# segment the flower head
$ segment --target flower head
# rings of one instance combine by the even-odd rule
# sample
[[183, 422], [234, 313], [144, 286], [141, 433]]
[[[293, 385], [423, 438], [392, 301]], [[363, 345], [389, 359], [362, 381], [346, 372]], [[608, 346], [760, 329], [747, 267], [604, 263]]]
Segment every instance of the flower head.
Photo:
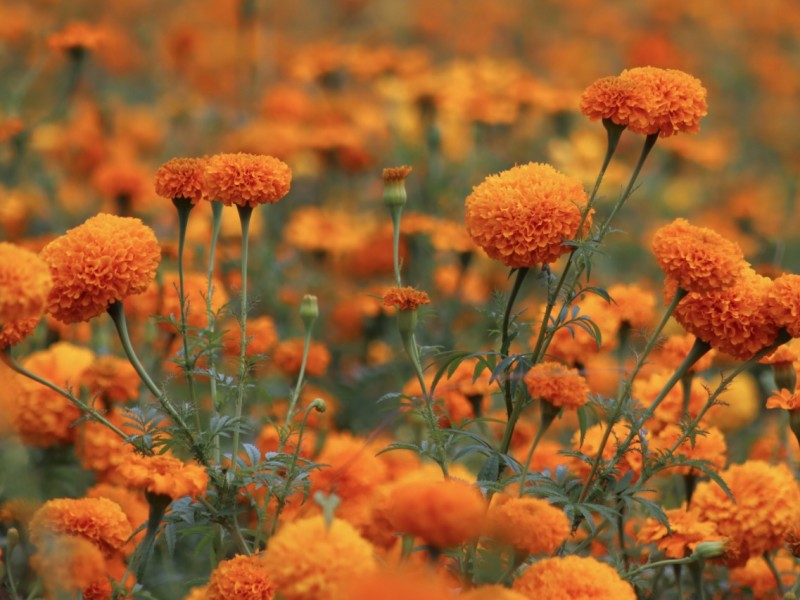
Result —
[[528, 497], [495, 496], [487, 514], [487, 531], [492, 538], [511, 545], [519, 552], [532, 555], [543, 554], [551, 555], [570, 536], [570, 524], [564, 512], [543, 499]]
[[611, 308], [619, 313], [620, 321], [630, 327], [636, 329], [644, 329], [650, 326], [653, 321], [656, 302], [656, 295], [636, 284], [616, 285], [609, 287], [608, 294], [614, 300]]
[[160, 259], [160, 247], [153, 231], [136, 218], [120, 217], [108, 214], [99, 214], [53, 241], [42, 250], [41, 255], [50, 268], [54, 283], [48, 298], [48, 312], [64, 323], [87, 321], [105, 311], [111, 304], [132, 295], [144, 292], [154, 278]]
[[206, 600], [226, 600], [234, 598], [245, 600], [270, 600], [275, 597], [275, 585], [269, 576], [263, 557], [258, 555], [249, 556], [239, 555], [230, 559], [220, 562], [211, 574], [206, 592]]
[[186, 496], [195, 497], [204, 494], [208, 485], [208, 474], [204, 468], [195, 464], [187, 464], [167, 454], [148, 456], [135, 455], [119, 467], [119, 472], [126, 480], [128, 485], [135, 489], [141, 489], [156, 495], [164, 495], [176, 499]]
[[[562, 174], [547, 164], [527, 163], [488, 177], [476, 187], [466, 200], [466, 224], [469, 235], [492, 258], [499, 260], [508, 266], [519, 268], [551, 263], [571, 249], [563, 243], [577, 236], [583, 208], [587, 200], [580, 180]], [[591, 219], [587, 218], [583, 229], [590, 227]]]
[[767, 294], [766, 309], [777, 325], [786, 329], [793, 338], [800, 338], [800, 275], [792, 274], [781, 275], [781, 276], [774, 280]]
[[171, 200], [178, 199], [190, 200], [193, 205], [206, 198], [206, 190], [205, 173], [207, 158], [173, 158], [158, 169], [155, 176], [155, 191], [158, 196]]
[[383, 300], [383, 305], [389, 307], [393, 306], [401, 310], [415, 310], [421, 305], [430, 304], [430, 299], [427, 293], [416, 289], [412, 287], [393, 287], [386, 291]]
[[531, 397], [541, 399], [556, 407], [563, 407], [569, 409], [576, 409], [587, 403], [590, 391], [585, 379], [576, 369], [569, 368], [559, 363], [553, 362], [543, 362], [536, 365], [527, 372], [524, 379]]
[[410, 166], [404, 165], [403, 166], [397, 167], [384, 168], [382, 172], [382, 176], [384, 183], [391, 183], [402, 182], [409, 176], [413, 169]]
[[47, 42], [51, 49], [73, 53], [98, 49], [106, 39], [106, 32], [99, 28], [88, 23], [78, 21], [74, 21], [67, 24], [61, 31], [54, 33], [49, 36]]
[[41, 317], [52, 285], [52, 278], [48, 265], [34, 253], [28, 250], [6, 242], [0, 242], [0, 326], [10, 323], [15, 323]]
[[41, 320], [41, 317], [33, 317], [28, 319], [11, 321], [4, 323], [0, 326], [0, 349], [16, 345], [33, 333]]
[[287, 600], [326, 600], [344, 597], [343, 592], [352, 581], [376, 569], [376, 563], [372, 546], [347, 522], [336, 518], [328, 528], [323, 516], [288, 523], [283, 526], [271, 540], [264, 556], [265, 569], [274, 582], [278, 594]]
[[233, 205], [253, 207], [260, 204], [275, 203], [282, 199], [289, 191], [291, 183], [291, 170], [284, 162], [271, 156], [239, 153], [237, 154], [218, 154], [209, 158], [206, 170], [206, 182], [208, 195], [211, 200], [217, 200], [228, 206]]
[[[278, 343], [274, 350], [272, 358], [275, 365], [278, 369], [288, 376], [299, 374], [305, 342], [303, 338], [292, 338]], [[314, 377], [325, 375], [331, 359], [330, 352], [322, 342], [312, 341], [309, 348], [305, 375]]]
[[59, 592], [68, 594], [70, 598], [105, 575], [105, 560], [100, 549], [90, 541], [84, 538], [71, 535], [57, 535], [51, 538], [42, 540], [42, 544], [31, 559], [31, 566], [43, 577], [46, 588], [57, 596]]
[[695, 548], [700, 542], [718, 540], [719, 537], [716, 532], [716, 526], [710, 522], [703, 521], [695, 509], [688, 510], [684, 507], [665, 511], [669, 524], [669, 529], [655, 518], [648, 518], [644, 523], [638, 533], [639, 543], [646, 544], [654, 543], [669, 558], [683, 558], [692, 554]]
[[551, 600], [571, 600], [579, 598], [598, 600], [634, 600], [636, 596], [631, 584], [622, 579], [613, 567], [589, 557], [572, 556], [568, 556], [544, 559], [534, 564], [515, 580], [512, 588], [532, 598], [547, 598]]
[[486, 509], [485, 502], [478, 489], [466, 483], [452, 479], [440, 482], [413, 482], [398, 486], [394, 491], [391, 498], [390, 520], [395, 530], [420, 537], [427, 543], [439, 549], [461, 545], [474, 539], [482, 532]]
[[112, 355], [106, 355], [97, 358], [83, 373], [81, 377], [81, 382], [92, 396], [96, 396], [103, 400], [109, 408], [114, 404], [123, 404], [135, 400], [139, 393], [140, 379], [134, 368], [128, 360]]
[[659, 265], [667, 277], [677, 282], [678, 286], [687, 291], [701, 293], [729, 288], [737, 282], [745, 267], [743, 253], [737, 244], [726, 239], [711, 229], [694, 226], [684, 219], [677, 219], [657, 230], [652, 241], [652, 250]]
[[783, 388], [778, 391], [776, 391], [766, 400], [766, 409], [778, 408], [793, 411], [800, 408], [800, 393], [796, 392], [790, 392], [787, 388]]

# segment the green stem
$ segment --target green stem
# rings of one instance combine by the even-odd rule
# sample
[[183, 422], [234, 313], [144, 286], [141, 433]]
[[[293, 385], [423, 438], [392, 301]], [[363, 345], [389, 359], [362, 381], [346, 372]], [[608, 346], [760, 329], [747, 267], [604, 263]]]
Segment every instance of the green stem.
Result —
[[241, 331], [239, 380], [235, 408], [235, 421], [234, 426], [231, 458], [233, 470], [238, 470], [238, 452], [240, 440], [241, 421], [248, 370], [246, 357], [247, 335], [246, 331], [248, 303], [247, 292], [248, 285], [247, 280], [249, 229], [253, 208], [249, 206], [237, 206], [241, 224], [242, 239], [241, 244], [241, 268], [242, 290], [240, 324]]
[[149, 506], [149, 511], [148, 522], [145, 537], [139, 545], [137, 549], [135, 557], [133, 561], [136, 565], [135, 572], [137, 581], [141, 582], [143, 580], [149, 558], [153, 551], [159, 527], [162, 519], [167, 509], [172, 501], [170, 497], [162, 494], [154, 494], [150, 492], [145, 492]]
[[698, 560], [698, 557], [693, 555], [678, 559], [668, 559], [661, 561], [652, 562], [627, 572], [623, 574], [623, 578], [629, 579], [641, 573], [651, 569], [672, 565], [677, 566], [690, 564]]
[[544, 350], [546, 350], [545, 341], [545, 336], [548, 329], [552, 311], [564, 285], [572, 260], [574, 253], [571, 253], [554, 290], [548, 290], [548, 300], [537, 337], [536, 343], [532, 352], [531, 359], [533, 364], [538, 364], [543, 357]]
[[173, 203], [177, 209], [179, 220], [178, 263], [180, 314], [181, 319], [180, 330], [183, 347], [183, 366], [188, 385], [191, 404], [195, 407], [195, 427], [198, 433], [203, 429], [200, 418], [200, 407], [197, 402], [193, 372], [194, 362], [190, 357], [187, 325], [186, 302], [184, 272], [184, 255], [187, 227], [190, 213], [193, 206], [192, 201], [184, 198], [174, 198]]
[[401, 287], [402, 285], [400, 266], [399, 248], [400, 230], [400, 222], [403, 209], [403, 205], [393, 205], [390, 209], [393, 226], [393, 262], [396, 287]]
[[695, 592], [695, 597], [699, 600], [705, 600], [706, 596], [703, 581], [703, 572], [705, 564], [705, 560], [700, 560], [689, 565], [689, 569], [692, 576]]
[[[509, 351], [511, 342], [510, 327], [510, 322], [514, 304], [524, 281], [529, 271], [527, 267], [518, 268], [515, 280], [507, 302], [502, 324], [501, 335], [502, 335], [500, 353], [502, 359], [507, 358]], [[504, 383], [504, 396], [507, 415], [509, 419], [513, 411], [512, 400], [512, 388], [511, 379], [507, 372]]]
[[765, 552], [763, 555], [764, 560], [768, 567], [774, 578], [776, 583], [776, 587], [778, 591], [778, 596], [783, 598], [785, 591], [782, 579], [778, 570], [769, 552]]
[[[210, 245], [208, 264], [206, 301], [206, 310], [209, 334], [212, 338], [215, 332], [216, 318], [213, 308], [213, 294], [214, 290], [213, 279], [216, 247], [220, 229], [223, 205], [217, 201], [211, 202], [212, 210], [212, 233]], [[219, 408], [217, 396], [216, 348], [211, 348], [208, 352], [208, 362], [212, 415], [216, 418], [219, 414]], [[213, 462], [218, 465], [220, 461], [220, 443], [219, 434], [213, 436], [212, 444]]]
[[304, 341], [304, 346], [301, 363], [296, 385], [293, 391], [286, 417], [286, 427], [290, 429], [292, 420], [304, 381], [304, 378], [311, 341], [312, 329], [310, 323], [306, 328], [306, 333]]
[[520, 482], [519, 497], [523, 496], [526, 480], [535, 451], [541, 439], [559, 411], [543, 400], [540, 400], [541, 408], [541, 422], [530, 448], [521, 473]]

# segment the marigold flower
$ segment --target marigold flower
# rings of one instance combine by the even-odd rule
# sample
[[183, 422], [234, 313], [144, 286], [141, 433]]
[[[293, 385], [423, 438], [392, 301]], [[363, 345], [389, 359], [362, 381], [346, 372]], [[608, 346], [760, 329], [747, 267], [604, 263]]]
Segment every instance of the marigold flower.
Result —
[[344, 597], [343, 592], [352, 581], [376, 569], [373, 547], [359, 535], [353, 527], [344, 521], [336, 518], [328, 528], [323, 516], [285, 524], [271, 540], [264, 556], [265, 567], [275, 584], [278, 594], [287, 600], [331, 600]]
[[236, 154], [218, 154], [209, 158], [206, 169], [206, 182], [209, 199], [220, 201], [227, 206], [233, 205], [254, 207], [260, 204], [275, 203], [282, 199], [289, 191], [291, 183], [291, 170], [284, 162], [271, 156], [240, 153]]
[[459, 596], [460, 600], [525, 600], [526, 596], [518, 592], [505, 587], [501, 585], [485, 585], [463, 593]]
[[413, 169], [411, 166], [403, 165], [403, 166], [388, 168], [384, 168], [382, 172], [382, 176], [384, 183], [393, 183], [403, 181], [409, 176]]
[[4, 328], [5, 324], [28, 321], [34, 318], [40, 318], [44, 310], [49, 292], [52, 287], [52, 278], [48, 265], [36, 254], [24, 248], [5, 242], [0, 242], [0, 327]]
[[208, 475], [204, 468], [195, 464], [187, 464], [168, 454], [162, 454], [155, 456], [149, 456], [135, 455], [119, 467], [118, 471], [126, 480], [128, 486], [134, 489], [141, 489], [153, 494], [170, 496], [173, 500], [187, 496], [194, 498], [205, 493], [208, 483]]
[[[729, 571], [730, 589], [731, 597], [749, 597], [757, 599], [766, 599], [782, 597], [778, 592], [775, 575], [763, 557], [752, 557], [742, 567], [732, 568]], [[780, 574], [781, 582], [785, 589], [790, 589], [795, 582], [798, 575], [798, 569], [795, 559], [779, 552], [773, 559], [776, 570]]]
[[463, 544], [476, 538], [482, 532], [486, 509], [486, 504], [480, 492], [474, 487], [464, 482], [451, 479], [443, 482], [418, 482], [405, 484], [397, 487], [391, 497], [390, 520], [395, 530], [422, 538], [425, 542], [438, 549], [443, 549]]
[[729, 539], [731, 557], [728, 561], [730, 566], [743, 565], [749, 557], [757, 556], [780, 547], [786, 534], [800, 517], [797, 500], [800, 489], [790, 470], [783, 464], [775, 466], [759, 461], [749, 461], [742, 464], [732, 466], [720, 474], [730, 489], [736, 501], [732, 501], [715, 482], [703, 482], [698, 485], [692, 499], [692, 507], [697, 510], [701, 519], [715, 524], [719, 535]]
[[[653, 362], [670, 371], [674, 371], [685, 360], [696, 341], [696, 337], [690, 334], [682, 335], [670, 335], [652, 354]], [[689, 370], [690, 373], [700, 373], [711, 368], [712, 360], [716, 351], [712, 349], [701, 358], [693, 364]]]
[[[657, 406], [652, 418], [647, 423], [648, 430], [652, 433], [657, 433], [666, 427], [679, 422], [684, 415], [684, 395], [681, 386], [674, 386]], [[664, 388], [672, 373], [666, 370], [653, 372], [649, 377], [638, 377], [633, 384], [632, 397], [645, 408], [649, 408]], [[706, 404], [709, 394], [702, 379], [694, 378], [690, 384], [688, 404], [686, 408], [687, 414], [692, 418], [696, 417]], [[708, 411], [701, 424], [705, 424], [705, 419], [711, 418], [721, 407], [714, 407]]]
[[221, 561], [211, 574], [206, 591], [206, 600], [228, 600], [234, 598], [244, 600], [270, 600], [275, 597], [276, 588], [268, 573], [264, 558], [259, 555], [247, 556], [239, 555], [227, 560]]
[[[247, 331], [248, 341], [246, 347], [246, 356], [265, 355], [278, 343], [278, 335], [275, 321], [270, 317], [264, 316], [248, 319], [247, 326]], [[240, 351], [241, 339], [241, 328], [237, 326], [229, 329], [223, 339], [224, 346], [226, 351], [233, 356], [238, 356]]]
[[720, 539], [716, 532], [715, 524], [703, 521], [695, 509], [686, 509], [685, 505], [680, 508], [665, 511], [669, 524], [669, 529], [655, 518], [648, 518], [644, 523], [638, 533], [638, 541], [643, 544], [653, 544], [669, 558], [683, 558], [692, 554], [696, 546], [702, 541], [714, 541]]
[[28, 319], [4, 322], [0, 327], [0, 350], [10, 346], [14, 346], [18, 344], [23, 340], [33, 333], [41, 320], [39, 316]]
[[42, 503], [37, 501], [25, 498], [12, 498], [0, 504], [0, 521], [7, 526], [15, 526], [27, 531], [29, 526], [30, 521], [37, 510], [41, 507]]
[[595, 600], [633, 600], [637, 597], [631, 584], [621, 578], [613, 567], [590, 557], [573, 556], [569, 556], [544, 559], [534, 564], [514, 581], [512, 588], [530, 598], [547, 598], [551, 600], [573, 600], [579, 598], [591, 598]]
[[[386, 567], [358, 578], [348, 588], [345, 597], [349, 600], [373, 600], [377, 598], [384, 600], [407, 600], [411, 598], [415, 600], [442, 600], [454, 597], [447, 580], [441, 575], [430, 570], [424, 570], [416, 566], [402, 565], [398, 567]], [[462, 598], [463, 594], [457, 597]]]
[[736, 243], [726, 239], [711, 229], [691, 225], [687, 220], [680, 218], [656, 230], [651, 246], [657, 262], [667, 277], [677, 282], [678, 286], [686, 291], [703, 293], [725, 289], [736, 284], [746, 266], [742, 251]]
[[[717, 427], [708, 427], [704, 435], [695, 435], [693, 442], [690, 438], [684, 439], [674, 452], [675, 457], [683, 456], [689, 460], [696, 460], [707, 461], [716, 471], [723, 470], [727, 460], [727, 443], [724, 435]], [[659, 431], [651, 440], [651, 448], [656, 451], [660, 450], [667, 451], [676, 443], [683, 433], [681, 427], [672, 422]], [[687, 466], [678, 466], [677, 473], [688, 474], [697, 470]]]
[[[587, 456], [592, 457], [596, 456], [600, 448], [600, 443], [606, 427], [602, 424], [597, 424], [587, 429], [582, 446], [580, 442], [580, 431], [576, 432], [572, 438], [572, 447]], [[641, 442], [638, 434], [633, 439], [627, 451], [618, 462], [616, 467], [622, 476], [632, 471], [636, 476], [641, 472], [642, 464]], [[602, 455], [603, 460], [608, 461], [614, 457], [620, 444], [628, 435], [631, 429], [627, 425], [619, 423], [613, 427], [609, 438]], [[571, 458], [569, 464], [582, 479], [588, 476], [590, 468], [583, 460]]]
[[163, 164], [157, 171], [155, 177], [155, 191], [158, 196], [171, 200], [178, 199], [190, 200], [193, 205], [206, 198], [205, 170], [208, 158], [174, 158]]
[[147, 192], [149, 173], [144, 168], [128, 159], [105, 162], [96, 168], [92, 176], [92, 183], [104, 199], [109, 202], [108, 206], [124, 215], [129, 214], [140, 207], [141, 202]]
[[800, 408], [800, 390], [795, 392], [791, 392], [787, 389], [783, 388], [781, 390], [773, 392], [773, 394], [766, 400], [766, 408], [770, 409], [774, 408], [778, 408], [792, 411]]
[[611, 309], [617, 311], [621, 322], [634, 329], [644, 329], [650, 326], [654, 318], [656, 299], [655, 295], [651, 292], [636, 284], [620, 285], [611, 286], [607, 291], [613, 301]]
[[487, 514], [487, 533], [494, 539], [511, 545], [519, 552], [533, 555], [544, 554], [551, 555], [570, 536], [570, 523], [563, 511], [545, 500], [531, 497], [513, 497], [501, 495], [495, 497]]
[[100, 549], [90, 541], [84, 538], [71, 535], [57, 535], [51, 538], [43, 539], [35, 554], [31, 558], [31, 564], [44, 580], [45, 588], [55, 595], [59, 592], [72, 595], [83, 590], [105, 575], [105, 560]]
[[[106, 498], [119, 505], [129, 522], [133, 531], [137, 531], [142, 525], [146, 525], [149, 517], [149, 507], [143, 493], [108, 483], [97, 483], [86, 491], [86, 498]], [[145, 530], [141, 529], [129, 542], [126, 546], [124, 554], [129, 555], [145, 535]]]
[[57, 499], [48, 501], [35, 513], [30, 524], [30, 532], [31, 542], [39, 548], [43, 548], [51, 536], [61, 534], [77, 536], [86, 539], [98, 547], [107, 559], [116, 551], [120, 550], [132, 533], [132, 528], [126, 516], [118, 504], [106, 498], [83, 498], [81, 499]]
[[[474, 189], [466, 201], [466, 227], [471, 237], [491, 258], [499, 260], [509, 267], [519, 268], [552, 263], [571, 248], [563, 243], [577, 236], [583, 208], [587, 200], [581, 181], [562, 174], [547, 164], [527, 163], [488, 177]], [[592, 224], [589, 216], [584, 224], [584, 232]]]
[[113, 355], [106, 355], [97, 358], [82, 374], [81, 381], [91, 395], [99, 397], [109, 408], [115, 404], [123, 404], [137, 399], [139, 394], [139, 387], [141, 382], [137, 373], [129, 361]]
[[335, 433], [329, 435], [322, 450], [317, 458], [320, 464], [326, 465], [310, 474], [312, 490], [320, 490], [327, 494], [334, 493], [346, 501], [367, 497], [377, 486], [386, 481], [388, 477], [386, 465], [375, 455], [375, 451], [370, 448], [366, 440], [344, 433]]
[[800, 338], [800, 275], [790, 274], [785, 274], [774, 280], [767, 293], [766, 308], [770, 316], [779, 327], [785, 328], [793, 338]]
[[160, 259], [160, 247], [153, 231], [136, 218], [119, 217], [107, 214], [99, 214], [50, 243], [42, 250], [41, 255], [50, 268], [54, 281], [54, 285], [48, 297], [48, 312], [64, 323], [87, 321], [105, 311], [111, 304], [132, 295], [144, 292], [154, 278]]
[[[75, 452], [81, 466], [94, 472], [98, 480], [119, 483], [123, 483], [124, 479], [119, 472], [119, 467], [129, 462], [134, 456], [133, 447], [125, 442], [120, 436], [101, 423], [88, 421], [79, 428], [75, 442]], [[122, 417], [117, 413], [111, 413], [105, 417], [115, 425], [124, 431], [126, 427]]]
[[558, 408], [576, 409], [586, 404], [590, 391], [585, 379], [577, 370], [569, 368], [559, 363], [547, 361], [536, 365], [528, 371], [524, 377], [524, 381], [532, 398], [539, 398]]
[[[273, 352], [272, 359], [276, 367], [287, 376], [293, 376], [299, 374], [305, 342], [303, 338], [292, 338], [278, 343]], [[306, 375], [313, 377], [323, 376], [326, 372], [332, 356], [323, 342], [311, 341], [309, 349], [306, 367]]]
[[64, 51], [74, 53], [89, 50], [97, 50], [106, 39], [106, 33], [101, 29], [88, 23], [79, 21], [74, 21], [67, 24], [61, 31], [51, 34], [47, 40], [49, 47], [55, 50]]
[[416, 289], [412, 287], [393, 287], [385, 292], [383, 299], [383, 305], [389, 307], [393, 306], [401, 310], [416, 310], [419, 306], [431, 303], [427, 293]]
[[609, 120], [618, 125], [626, 127], [633, 122], [636, 130], [636, 125], [647, 121], [647, 114], [643, 107], [645, 100], [645, 91], [629, 79], [623, 79], [618, 76], [608, 76], [596, 80], [583, 91], [580, 102], [580, 111], [591, 120]]

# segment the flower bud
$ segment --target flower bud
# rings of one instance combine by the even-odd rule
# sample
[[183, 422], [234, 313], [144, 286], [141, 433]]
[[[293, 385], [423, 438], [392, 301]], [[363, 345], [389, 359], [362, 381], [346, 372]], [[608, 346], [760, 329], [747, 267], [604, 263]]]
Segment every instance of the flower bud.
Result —
[[695, 548], [692, 556], [703, 559], [708, 559], [720, 557], [725, 553], [726, 542], [722, 539], [717, 541], [710, 541], [700, 542]]
[[384, 189], [383, 200], [386, 205], [390, 207], [401, 207], [405, 205], [407, 201], [407, 197], [405, 185], [405, 180], [412, 170], [410, 166], [400, 166], [402, 167], [388, 168], [383, 170]]
[[299, 312], [302, 320], [307, 327], [317, 319], [319, 315], [318, 298], [313, 295], [305, 295], [301, 302]]
[[309, 406], [315, 410], [319, 413], [325, 413], [327, 410], [327, 405], [325, 401], [321, 398], [315, 398]]

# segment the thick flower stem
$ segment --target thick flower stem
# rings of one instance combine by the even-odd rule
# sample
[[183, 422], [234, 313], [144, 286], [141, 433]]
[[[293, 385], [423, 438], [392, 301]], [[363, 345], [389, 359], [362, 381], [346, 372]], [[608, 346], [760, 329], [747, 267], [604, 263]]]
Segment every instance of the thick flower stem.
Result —
[[[216, 316], [213, 309], [213, 296], [214, 288], [213, 281], [216, 247], [221, 224], [223, 205], [219, 202], [212, 202], [212, 231], [208, 261], [206, 305], [206, 311], [209, 335], [213, 338], [216, 322]], [[219, 412], [217, 395], [216, 349], [212, 348], [208, 352], [208, 365], [212, 415], [216, 417]], [[213, 463], [218, 464], [220, 460], [220, 444], [219, 435], [215, 435], [212, 441]]]
[[290, 427], [292, 420], [304, 381], [304, 378], [311, 341], [312, 329], [310, 322], [306, 327], [303, 352], [300, 369], [298, 376], [296, 385], [292, 393], [288, 410], [286, 416], [286, 427]]
[[543, 435], [547, 430], [560, 410], [543, 400], [540, 400], [541, 408], [541, 422], [530, 448], [524, 464], [520, 478], [519, 497], [523, 496], [526, 480], [535, 451]]
[[782, 579], [778, 570], [769, 552], [765, 552], [763, 555], [763, 558], [775, 580], [779, 598], [784, 596], [785, 590]]
[[623, 578], [628, 579], [628, 580], [637, 575], [648, 570], [671, 565], [676, 566], [687, 565], [699, 560], [699, 557], [692, 555], [690, 556], [678, 559], [668, 559], [661, 561], [653, 562], [634, 569], [623, 574]]
[[145, 573], [147, 564], [153, 551], [159, 527], [163, 517], [172, 500], [169, 496], [162, 494], [156, 494], [149, 492], [145, 492], [146, 497], [149, 505], [149, 513], [147, 527], [145, 535], [142, 541], [138, 546], [134, 560], [136, 565], [135, 572], [137, 581], [142, 581]]
[[[502, 324], [500, 353], [501, 359], [507, 358], [509, 351], [511, 342], [510, 327], [510, 322], [514, 304], [524, 281], [530, 269], [524, 267], [517, 269], [515, 281], [507, 302]], [[504, 383], [504, 396], [507, 415], [510, 418], [513, 411], [512, 400], [512, 391], [511, 378], [506, 375]]]
[[186, 305], [187, 301], [185, 293], [184, 268], [184, 255], [187, 225], [193, 204], [190, 200], [183, 198], [174, 198], [173, 203], [177, 209], [179, 220], [178, 263], [180, 315], [181, 319], [180, 326], [180, 331], [183, 347], [183, 369], [189, 388], [190, 402], [195, 408], [195, 427], [198, 433], [203, 429], [200, 418], [200, 408], [197, 402], [193, 372], [194, 365], [190, 355], [188, 339]]
[[578, 230], [579, 235], [582, 230], [585, 222], [589, 215], [607, 169], [616, 150], [625, 126], [616, 125], [610, 120], [602, 120], [607, 133], [607, 147], [606, 152], [592, 191], [585, 208], [584, 207], [582, 218]]
[[235, 409], [235, 417], [231, 457], [232, 467], [235, 472], [238, 468], [238, 452], [240, 440], [241, 421], [247, 377], [248, 373], [246, 352], [247, 342], [247, 334], [246, 329], [248, 304], [247, 291], [247, 275], [248, 257], [249, 229], [253, 208], [249, 206], [237, 206], [240, 218], [242, 239], [241, 244], [241, 269], [242, 289], [240, 323], [241, 332], [240, 353], [239, 359], [240, 363], [238, 388]]
[[393, 227], [393, 262], [396, 287], [402, 287], [399, 251], [400, 227], [400, 222], [403, 209], [403, 205], [392, 205], [390, 209]]

